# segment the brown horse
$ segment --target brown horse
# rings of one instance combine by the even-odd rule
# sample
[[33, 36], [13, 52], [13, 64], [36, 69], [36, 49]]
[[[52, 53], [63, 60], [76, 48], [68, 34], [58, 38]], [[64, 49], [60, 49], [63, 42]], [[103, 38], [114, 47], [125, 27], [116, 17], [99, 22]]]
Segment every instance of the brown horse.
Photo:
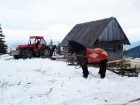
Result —
[[81, 68], [82, 66], [83, 73], [83, 77], [86, 78], [87, 78], [89, 73], [87, 64], [90, 64], [88, 63], [93, 64], [98, 63], [100, 67], [99, 72], [101, 78], [104, 78], [106, 73], [106, 65], [108, 61], [108, 56], [106, 52], [107, 51], [103, 51], [105, 50], [99, 48], [91, 49], [87, 48], [84, 46], [74, 41], [69, 41], [68, 46], [69, 44], [69, 53], [75, 53], [75, 54], [77, 58], [78, 64], [80, 64]]

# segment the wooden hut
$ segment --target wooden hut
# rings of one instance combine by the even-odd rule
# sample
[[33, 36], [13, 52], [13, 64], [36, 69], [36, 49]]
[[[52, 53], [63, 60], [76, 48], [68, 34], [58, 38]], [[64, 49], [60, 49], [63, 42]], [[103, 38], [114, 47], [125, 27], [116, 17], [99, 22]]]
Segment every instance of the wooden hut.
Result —
[[123, 58], [123, 44], [127, 45], [127, 44], [129, 45], [130, 43], [127, 37], [116, 19], [117, 18], [111, 17], [109, 18], [88, 22], [75, 25], [73, 28], [66, 36], [62, 41], [61, 44], [61, 46], [65, 48], [66, 47], [68, 46], [68, 40], [73, 40], [87, 47], [88, 48], [102, 48], [108, 52], [110, 59], [111, 60], [115, 60]]

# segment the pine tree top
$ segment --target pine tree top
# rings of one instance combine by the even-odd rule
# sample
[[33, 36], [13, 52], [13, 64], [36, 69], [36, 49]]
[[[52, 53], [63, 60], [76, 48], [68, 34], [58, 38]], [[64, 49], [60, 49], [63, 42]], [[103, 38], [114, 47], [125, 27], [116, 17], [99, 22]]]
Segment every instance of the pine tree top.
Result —
[[0, 37], [5, 37], [3, 33], [2, 32], [1, 23], [0, 25]]

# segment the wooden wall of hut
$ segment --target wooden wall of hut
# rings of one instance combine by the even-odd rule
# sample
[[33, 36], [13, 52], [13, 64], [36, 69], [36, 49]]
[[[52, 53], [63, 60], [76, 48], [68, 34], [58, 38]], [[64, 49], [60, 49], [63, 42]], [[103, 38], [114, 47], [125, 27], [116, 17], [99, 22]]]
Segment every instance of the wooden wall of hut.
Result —
[[121, 41], [112, 41], [108, 42], [110, 41], [104, 42], [106, 41], [102, 42], [104, 41], [100, 42], [96, 41], [96, 43], [94, 43], [94, 48], [101, 48], [105, 50], [105, 52], [106, 50], [109, 56], [109, 60], [113, 61], [112, 60], [122, 59], [123, 57], [123, 42]]

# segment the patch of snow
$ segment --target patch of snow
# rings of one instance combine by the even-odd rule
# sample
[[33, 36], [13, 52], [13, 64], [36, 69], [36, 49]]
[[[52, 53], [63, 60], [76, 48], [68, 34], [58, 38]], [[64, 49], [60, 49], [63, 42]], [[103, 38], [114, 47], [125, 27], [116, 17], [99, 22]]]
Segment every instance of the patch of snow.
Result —
[[[82, 69], [77, 69], [76, 70], [74, 66], [67, 66], [66, 62], [60, 61], [47, 59], [37, 58], [27, 59], [23, 60], [23, 59], [16, 60], [11, 57], [12, 56], [6, 55], [2, 55], [4, 56], [0, 56], [0, 105], [98, 105], [123, 104], [135, 99], [140, 98], [140, 77], [125, 77], [127, 76], [122, 77], [109, 71], [106, 72], [106, 76], [104, 79], [100, 79], [100, 77], [98, 74], [98, 68], [90, 67], [89, 68], [90, 76], [86, 79], [82, 77]], [[129, 104], [132, 105], [139, 105], [140, 101], [139, 101]]]

